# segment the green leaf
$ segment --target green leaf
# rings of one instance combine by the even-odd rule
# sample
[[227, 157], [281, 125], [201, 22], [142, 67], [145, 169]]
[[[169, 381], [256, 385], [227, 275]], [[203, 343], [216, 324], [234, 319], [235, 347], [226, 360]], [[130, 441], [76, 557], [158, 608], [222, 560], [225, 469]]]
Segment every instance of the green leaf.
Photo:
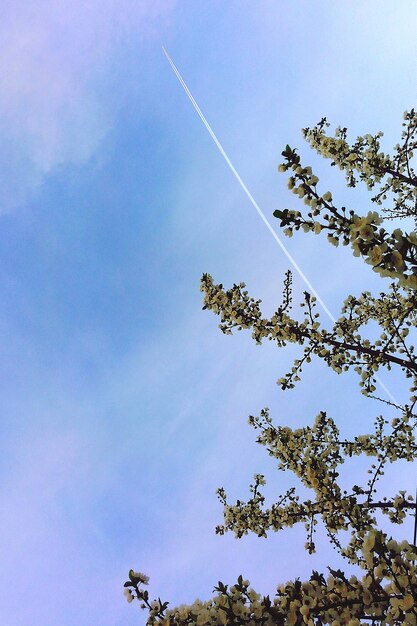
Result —
[[287, 225], [288, 208], [283, 210], [276, 210], [273, 212], [273, 216], [281, 220], [280, 225], [281, 227]]
[[214, 587], [214, 591], [218, 591], [221, 593], [226, 593], [228, 585], [226, 585], [220, 581], [218, 581], [218, 586], [216, 587]]
[[293, 151], [289, 145], [287, 144], [284, 150], [282, 151], [281, 155], [285, 157], [286, 158], [290, 158], [293, 153]]

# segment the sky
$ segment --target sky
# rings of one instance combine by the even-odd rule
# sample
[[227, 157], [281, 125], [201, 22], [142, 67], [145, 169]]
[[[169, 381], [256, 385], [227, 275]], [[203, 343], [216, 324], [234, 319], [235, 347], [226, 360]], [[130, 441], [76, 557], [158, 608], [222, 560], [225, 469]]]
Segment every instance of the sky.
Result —
[[[218, 329], [218, 319], [203, 309], [199, 281], [204, 271], [227, 286], [242, 280], [270, 313], [279, 302], [288, 261], [242, 191], [183, 92], [161, 49], [166, 47], [240, 175], [276, 230], [275, 208], [299, 208], [277, 168], [285, 144], [293, 145], [337, 199], [365, 215], [372, 207], [366, 189], [345, 190], [343, 175], [318, 158], [303, 142], [300, 130], [326, 117], [335, 125], [348, 126], [351, 136], [384, 130], [383, 147], [387, 151], [399, 141], [403, 111], [415, 104], [415, 4], [409, 1], [321, 2], [164, 0], [2, 1], [0, 76], [0, 383], [1, 387], [0, 524], [1, 547], [0, 622], [6, 626], [141, 626], [146, 614], [125, 601], [122, 586], [130, 567], [150, 575], [150, 595], [176, 604], [209, 597], [218, 580], [233, 583], [241, 572], [260, 592], [272, 593], [276, 584], [338, 561], [323, 539], [315, 557], [304, 552], [304, 530], [296, 528], [265, 539], [214, 536], [214, 527], [223, 520], [215, 489], [223, 485], [232, 499], [245, 499], [254, 472], [266, 473], [272, 497], [292, 484], [258, 445], [246, 419], [268, 405], [276, 422], [294, 427], [311, 424], [321, 409], [336, 419], [345, 433], [366, 432], [381, 408], [360, 395], [354, 375], [339, 377], [315, 361], [294, 391], [281, 392], [275, 381], [288, 370], [298, 350], [254, 345], [248, 332], [225, 338]], [[335, 316], [347, 295], [387, 285], [346, 249], [334, 249], [322, 238], [302, 233], [283, 241]], [[413, 490], [413, 472], [393, 468], [390, 481]], [[400, 376], [382, 376], [394, 395], [406, 398]], [[306, 285], [294, 274], [294, 305], [299, 301]]]

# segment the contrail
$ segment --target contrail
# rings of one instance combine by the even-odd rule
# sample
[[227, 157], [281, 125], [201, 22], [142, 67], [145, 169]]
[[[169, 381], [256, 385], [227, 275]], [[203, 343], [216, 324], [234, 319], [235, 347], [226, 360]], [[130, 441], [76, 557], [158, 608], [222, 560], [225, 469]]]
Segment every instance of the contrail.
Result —
[[312, 285], [277, 234], [260, 208], [233, 165], [224, 149], [195, 100], [174, 63], [163, 46], [163, 50], [173, 70], [189, 98], [199, 116], [229, 167], [253, 206], [256, 210], [268, 229], [287, 257], [297, 272], [309, 288], [330, 318], [335, 324], [336, 320]]
[[[200, 118], [213, 140], [247, 197], [278, 244], [294, 268], [325, 311], [332, 322], [336, 324], [336, 319], [313, 286], [277, 234], [253, 197], [232, 163], [219, 140], [205, 117], [173, 61], [164, 47], [161, 47], [174, 72]], [[386, 386], [377, 375], [375, 378], [391, 400], [396, 404], [399, 404]]]

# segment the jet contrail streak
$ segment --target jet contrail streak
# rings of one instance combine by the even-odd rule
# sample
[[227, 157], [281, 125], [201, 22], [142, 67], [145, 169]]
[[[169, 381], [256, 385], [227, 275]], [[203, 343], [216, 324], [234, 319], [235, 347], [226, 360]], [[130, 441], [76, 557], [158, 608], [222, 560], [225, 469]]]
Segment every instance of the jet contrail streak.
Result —
[[[277, 234], [260, 208], [233, 165], [223, 147], [201, 110], [173, 61], [164, 47], [161, 47], [175, 74], [197, 113], [235, 177], [251, 203], [274, 238], [294, 268], [325, 311], [332, 322], [336, 322], [335, 318], [297, 263]], [[393, 403], [398, 404], [395, 398], [378, 376], [374, 376], [377, 381], [384, 390]]]

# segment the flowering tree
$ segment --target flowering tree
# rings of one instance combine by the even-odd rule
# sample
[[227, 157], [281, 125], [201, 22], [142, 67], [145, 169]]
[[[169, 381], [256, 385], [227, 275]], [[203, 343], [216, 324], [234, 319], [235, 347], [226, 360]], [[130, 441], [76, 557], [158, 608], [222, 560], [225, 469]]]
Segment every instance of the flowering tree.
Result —
[[[315, 299], [305, 291], [301, 319], [291, 316], [291, 273], [287, 273], [284, 283], [283, 301], [271, 318], [262, 316], [260, 301], [248, 295], [243, 282], [226, 290], [206, 273], [201, 282], [205, 308], [220, 316], [222, 333], [229, 334], [235, 329], [250, 329], [257, 344], [268, 338], [280, 348], [291, 342], [302, 346], [302, 355], [278, 382], [282, 389], [294, 387], [304, 366], [314, 357], [321, 359], [339, 375], [354, 367], [363, 395], [388, 404], [397, 416], [390, 421], [378, 414], [373, 432], [348, 439], [341, 437], [336, 423], [322, 410], [315, 419], [314, 425], [294, 430], [274, 425], [267, 408], [248, 420], [257, 431], [257, 440], [278, 462], [279, 469], [293, 472], [313, 496], [303, 500], [293, 487], [268, 507], [261, 491], [266, 479], [260, 474], [255, 475], [248, 500], [229, 503], [223, 487], [217, 491], [224, 508], [224, 523], [215, 529], [218, 534], [232, 530], [238, 538], [250, 532], [264, 538], [269, 533], [302, 522], [307, 530], [306, 550], [311, 553], [316, 549], [314, 538], [317, 522], [322, 521], [330, 541], [345, 559], [348, 572], [329, 568], [327, 576], [314, 571], [308, 581], [297, 580], [278, 585], [275, 598], [259, 595], [242, 576], [232, 587], [219, 582], [211, 599], [172, 609], [159, 599], [151, 601], [145, 587], [149, 579], [142, 573], [131, 570], [125, 588], [127, 601], [137, 599], [148, 612], [147, 625], [172, 626], [230, 624], [300, 626], [379, 624], [417, 624], [417, 550], [415, 534], [412, 542], [395, 540], [380, 528], [383, 516], [393, 524], [402, 524], [409, 516], [416, 515], [416, 502], [406, 492], [378, 494], [378, 481], [388, 465], [398, 460], [414, 461], [417, 453], [414, 431], [417, 424], [417, 363], [411, 341], [417, 325], [417, 233], [405, 234], [399, 228], [390, 233], [380, 226], [382, 220], [375, 210], [363, 217], [335, 204], [329, 191], [322, 194], [311, 168], [303, 166], [296, 150], [286, 146], [279, 170], [292, 172], [287, 185], [305, 202], [306, 211], [283, 210], [274, 212], [288, 236], [301, 229], [319, 234], [325, 231], [331, 244], [351, 245], [354, 255], [364, 258], [380, 276], [395, 279], [388, 288], [376, 297], [367, 292], [346, 298], [340, 317], [330, 330], [322, 327]], [[389, 217], [417, 216], [417, 178], [411, 166], [417, 131], [417, 114], [412, 110], [405, 113], [403, 139], [393, 158], [380, 151], [379, 134], [359, 137], [353, 145], [348, 144], [346, 129], [337, 128], [334, 136], [327, 136], [325, 119], [312, 129], [303, 129], [304, 137], [317, 152], [345, 171], [349, 187], [360, 181], [378, 192], [370, 199], [378, 205], [391, 201], [391, 208], [382, 207]], [[410, 383], [410, 398], [404, 406], [377, 396], [377, 371], [401, 368]], [[361, 455], [373, 457], [371, 469], [363, 484], [354, 484], [346, 491], [339, 483], [339, 470], [345, 459]], [[371, 320], [380, 328], [379, 338], [373, 341], [362, 334]]]

